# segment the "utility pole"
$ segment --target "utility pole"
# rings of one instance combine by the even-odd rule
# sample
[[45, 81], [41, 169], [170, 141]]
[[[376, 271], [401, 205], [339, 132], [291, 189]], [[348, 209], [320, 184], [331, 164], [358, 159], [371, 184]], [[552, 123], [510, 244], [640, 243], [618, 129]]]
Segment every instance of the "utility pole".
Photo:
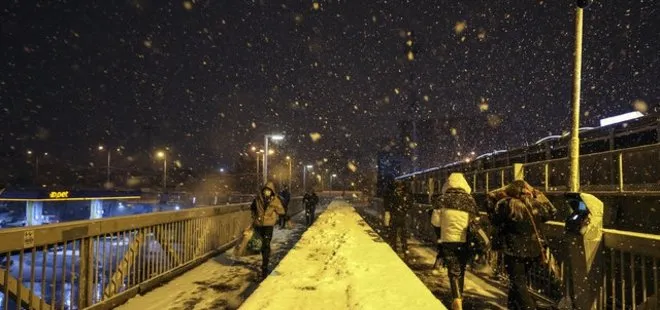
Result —
[[575, 39], [574, 62], [573, 84], [572, 103], [572, 123], [570, 144], [569, 151], [570, 164], [569, 187], [569, 191], [574, 192], [578, 192], [580, 188], [579, 153], [580, 142], [579, 137], [580, 115], [581, 76], [582, 58], [583, 19], [583, 14], [584, 8], [590, 4], [592, 0], [578, 0], [577, 3], [575, 19]]

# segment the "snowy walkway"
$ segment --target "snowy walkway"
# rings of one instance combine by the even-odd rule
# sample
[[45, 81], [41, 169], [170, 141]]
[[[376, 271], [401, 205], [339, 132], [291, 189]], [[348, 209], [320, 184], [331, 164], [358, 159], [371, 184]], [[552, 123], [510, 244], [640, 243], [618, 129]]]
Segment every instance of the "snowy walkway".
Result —
[[303, 235], [296, 245], [244, 303], [240, 309], [250, 310], [265, 309], [401, 309], [446, 309], [396, 254], [363, 220], [351, 205], [336, 199], [328, 208]]
[[[409, 241], [409, 253], [406, 258], [406, 263], [409, 267], [434, 295], [444, 303], [449, 305], [452, 301], [448, 278], [447, 271], [444, 267], [433, 268], [436, 254], [436, 249], [427, 244], [423, 244], [414, 239]], [[507, 293], [506, 285], [492, 278], [489, 273], [471, 269], [469, 268], [466, 273], [464, 299], [464, 309], [469, 310], [506, 309]], [[386, 240], [391, 240], [390, 233], [382, 224], [381, 220], [368, 208], [356, 208], [368, 224], [372, 227]]]
[[[235, 258], [229, 253], [224, 253], [210, 260], [174, 279], [162, 286], [142, 296], [137, 296], [131, 299], [125, 304], [115, 309], [122, 310], [210, 310], [237, 309], [244, 300], [250, 295], [257, 285], [261, 262], [261, 256], [257, 255]], [[272, 244], [271, 268], [277, 264], [296, 243], [306, 228], [304, 224], [304, 212], [293, 217], [294, 228], [284, 230], [275, 228]], [[318, 205], [317, 215], [325, 210], [324, 206]]]

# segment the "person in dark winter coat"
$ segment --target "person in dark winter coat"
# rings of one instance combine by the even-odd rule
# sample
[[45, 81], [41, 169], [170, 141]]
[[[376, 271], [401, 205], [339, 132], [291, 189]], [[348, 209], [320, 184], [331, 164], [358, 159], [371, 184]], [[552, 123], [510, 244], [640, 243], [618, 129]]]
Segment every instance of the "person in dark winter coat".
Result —
[[463, 291], [466, 266], [470, 258], [470, 253], [467, 242], [467, 233], [469, 221], [478, 216], [477, 204], [471, 194], [471, 188], [462, 173], [452, 173], [448, 178], [442, 188], [442, 195], [435, 202], [434, 208], [440, 210], [440, 241], [442, 249], [443, 260], [447, 266], [453, 300], [452, 305], [452, 310], [462, 309], [462, 295]]
[[267, 182], [261, 191], [253, 201], [251, 205], [251, 209], [254, 229], [262, 238], [261, 255], [262, 253], [262, 278], [265, 278], [268, 274], [268, 268], [270, 252], [270, 244], [273, 232], [273, 228], [278, 219], [278, 216], [283, 216], [285, 213], [282, 203], [276, 193], [274, 185], [272, 182]]
[[384, 206], [385, 210], [389, 212], [391, 218], [390, 223], [392, 235], [392, 245], [396, 251], [397, 245], [397, 239], [400, 239], [401, 243], [401, 249], [404, 254], [408, 252], [407, 243], [407, 237], [408, 235], [406, 223], [407, 213], [413, 204], [413, 198], [403, 182], [396, 181], [387, 193]]
[[288, 220], [288, 206], [290, 201], [291, 195], [287, 185], [285, 185], [283, 190], [279, 194], [285, 211], [284, 215], [280, 217], [279, 221], [280, 225], [280, 228], [284, 229], [286, 227], [286, 223]]
[[527, 280], [531, 270], [541, 259], [543, 249], [540, 243], [540, 237], [534, 227], [540, 228], [542, 224], [553, 217], [556, 210], [546, 197], [521, 180], [517, 180], [505, 188], [506, 197], [501, 199], [495, 206], [493, 217], [493, 225], [497, 227], [499, 231], [497, 238], [501, 238], [501, 250], [504, 255], [504, 266], [509, 278], [508, 309], [521, 310], [536, 309], [536, 304], [527, 289], [528, 285]]
[[313, 190], [310, 192], [306, 192], [303, 198], [304, 209], [305, 207], [306, 224], [309, 226], [313, 223], [315, 215], [315, 210], [317, 205], [319, 201], [319, 199], [315, 192]]

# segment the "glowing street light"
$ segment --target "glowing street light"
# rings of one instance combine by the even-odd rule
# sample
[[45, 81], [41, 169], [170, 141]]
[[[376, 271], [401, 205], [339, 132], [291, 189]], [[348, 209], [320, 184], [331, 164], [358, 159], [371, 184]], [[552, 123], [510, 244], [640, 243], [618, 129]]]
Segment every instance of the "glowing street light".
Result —
[[312, 169], [313, 167], [313, 165], [303, 165], [303, 191], [306, 191], [306, 173], [308, 169]]
[[274, 141], [284, 140], [284, 136], [279, 134], [271, 134], [269, 135], [265, 135], [264, 138], [264, 146], [265, 154], [264, 152], [263, 171], [263, 183], [267, 182], [268, 178], [268, 155], [270, 154], [268, 146], [269, 140], [270, 138]]
[[291, 156], [286, 156], [286, 160], [288, 161], [289, 169], [288, 184], [289, 190], [291, 190], [292, 178], [292, 160]]
[[163, 171], [163, 189], [164, 193], [166, 191], [167, 177], [167, 157], [165, 152], [163, 151], [158, 151], [156, 154], [157, 158], [162, 159], [163, 159], [164, 168]]
[[[111, 160], [111, 155], [112, 151], [111, 148], [107, 148], [107, 184], [110, 184], [110, 178]], [[106, 147], [102, 145], [99, 145], [98, 148], [99, 151], [103, 151], [106, 150]], [[122, 151], [121, 150], [119, 147], [115, 150], [118, 152]]]
[[[39, 154], [34, 153], [32, 150], [27, 150], [26, 153], [29, 157], [30, 156], [34, 155], [35, 159], [35, 183], [39, 173], [39, 161], [40, 157]], [[44, 156], [42, 157], [48, 156], [48, 152], [44, 152], [42, 156]]]

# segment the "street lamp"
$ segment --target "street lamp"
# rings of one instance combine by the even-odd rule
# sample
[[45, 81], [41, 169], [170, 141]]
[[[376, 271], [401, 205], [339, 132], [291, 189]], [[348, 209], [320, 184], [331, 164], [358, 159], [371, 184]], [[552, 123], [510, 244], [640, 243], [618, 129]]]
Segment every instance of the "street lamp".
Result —
[[164, 168], [163, 171], [163, 192], [167, 191], [166, 190], [167, 178], [167, 157], [165, 152], [163, 151], [158, 151], [157, 154], [156, 154], [159, 159], [163, 159]]
[[[28, 156], [32, 156], [34, 153], [35, 161], [35, 185], [39, 174], [39, 158], [40, 158], [39, 154], [35, 154], [32, 150], [27, 150], [27, 152], [26, 152]], [[44, 158], [46, 156], [48, 156], [48, 154], [49, 153], [45, 152], [43, 154]]]
[[260, 154], [264, 153], [264, 150], [260, 149], [261, 150], [258, 150], [254, 147], [250, 148], [255, 152], [256, 156], [256, 183], [257, 190], [259, 190], [261, 185], [260, 178]]
[[265, 135], [264, 138], [264, 147], [265, 153], [264, 151], [263, 172], [263, 181], [267, 183], [268, 177], [268, 159], [269, 151], [268, 147], [269, 139], [273, 139], [275, 141], [283, 140], [284, 136], [283, 135], [275, 134], [271, 134], [269, 135]]
[[333, 189], [333, 179], [337, 177], [337, 174], [332, 174], [330, 178], [330, 181], [329, 188], [331, 192]]
[[307, 169], [312, 169], [313, 167], [313, 165], [303, 165], [303, 191], [306, 191], [306, 173]]
[[288, 184], [289, 190], [291, 190], [292, 178], [292, 158], [290, 156], [286, 156], [286, 160], [288, 161], [289, 169]]
[[[110, 182], [110, 178], [111, 160], [111, 156], [112, 150], [109, 148], [107, 148], [107, 184], [111, 183]], [[99, 145], [98, 148], [99, 151], [102, 151], [106, 149], [103, 145]], [[119, 152], [121, 148], [117, 148], [116, 151]]]
[[569, 188], [570, 192], [577, 192], [580, 186], [579, 163], [579, 146], [580, 102], [581, 82], [582, 60], [583, 17], [584, 8], [589, 6], [593, 0], [576, 0], [575, 30], [575, 40], [574, 63], [573, 85], [572, 102], [572, 121], [571, 136], [569, 148], [570, 167]]

